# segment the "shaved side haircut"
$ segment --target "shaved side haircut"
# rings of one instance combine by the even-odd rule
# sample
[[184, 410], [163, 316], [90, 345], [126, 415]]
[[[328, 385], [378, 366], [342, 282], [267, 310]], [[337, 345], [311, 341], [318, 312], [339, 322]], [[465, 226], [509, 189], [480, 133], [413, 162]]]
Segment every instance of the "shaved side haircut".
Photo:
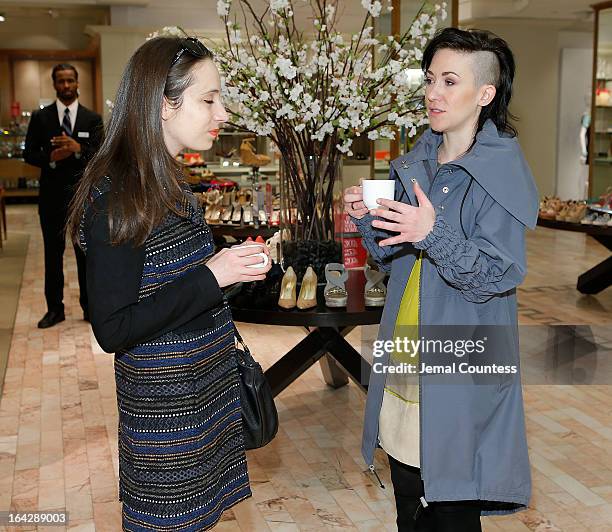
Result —
[[470, 55], [472, 60], [473, 70], [476, 86], [479, 87], [486, 84], [498, 87], [500, 78], [500, 69], [497, 57], [493, 52], [487, 51], [478, 51], [470, 53]]
[[503, 39], [488, 31], [475, 29], [463, 30], [456, 28], [444, 28], [437, 31], [424, 50], [421, 67], [424, 73], [428, 71], [436, 51], [443, 49], [449, 49], [462, 53], [471, 54], [475, 83], [478, 88], [487, 83], [496, 87], [496, 93], [492, 101], [481, 109], [476, 130], [480, 131], [487, 119], [491, 119], [495, 124], [498, 130], [510, 136], [517, 136], [516, 130], [509, 120], [517, 120], [509, 111], [515, 68], [514, 56], [507, 43]]

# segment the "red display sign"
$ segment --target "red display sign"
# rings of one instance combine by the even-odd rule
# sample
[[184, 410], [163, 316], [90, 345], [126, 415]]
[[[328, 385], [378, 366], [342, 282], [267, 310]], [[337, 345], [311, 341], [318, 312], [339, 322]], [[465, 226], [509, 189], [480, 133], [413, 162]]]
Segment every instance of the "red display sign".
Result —
[[342, 238], [343, 263], [346, 269], [357, 268], [362, 268], [365, 266], [367, 259], [367, 252], [363, 246], [361, 237]]
[[20, 116], [21, 112], [20, 102], [15, 101], [11, 103], [11, 116], [12, 118], [16, 118]]

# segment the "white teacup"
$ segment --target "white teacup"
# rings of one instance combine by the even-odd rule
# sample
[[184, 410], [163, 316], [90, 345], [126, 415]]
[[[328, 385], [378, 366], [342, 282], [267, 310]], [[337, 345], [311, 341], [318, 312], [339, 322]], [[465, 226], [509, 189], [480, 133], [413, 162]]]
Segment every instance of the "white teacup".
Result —
[[393, 180], [366, 179], [362, 180], [363, 201], [368, 209], [385, 208], [377, 203], [377, 199], [382, 198], [392, 200], [394, 199], [395, 187], [395, 181]]
[[[258, 253], [254, 253], [247, 256], [253, 256], [257, 255], [262, 257], [262, 262], [254, 264], [247, 266], [253, 268], [262, 268], [266, 267], [269, 261], [268, 255], [262, 252]], [[229, 248], [229, 249], [234, 251], [240, 249], [256, 247], [262, 249], [263, 245], [258, 243], [248, 243], [250, 244], [240, 245], [235, 247]]]

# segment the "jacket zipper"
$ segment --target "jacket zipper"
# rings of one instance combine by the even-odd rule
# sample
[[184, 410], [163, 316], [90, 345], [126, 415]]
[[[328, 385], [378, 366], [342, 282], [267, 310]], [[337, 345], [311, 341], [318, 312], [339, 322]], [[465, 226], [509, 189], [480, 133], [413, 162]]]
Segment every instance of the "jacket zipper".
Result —
[[[422, 390], [421, 375], [419, 371], [419, 430], [420, 448], [419, 452], [420, 472], [421, 481], [423, 479], [423, 461], [422, 457], [423, 453], [422, 432]], [[422, 261], [421, 264], [421, 271], [419, 275], [419, 321], [418, 332], [420, 336], [421, 308], [420, 302], [422, 278]], [[422, 508], [426, 508], [428, 504], [425, 498], [421, 496], [420, 501], [414, 516], [415, 521], [418, 517]], [[368, 469], [375, 477], [382, 489], [386, 489], [375, 469], [374, 464], [369, 464]], [[439, 168], [434, 175], [428, 190], [428, 197], [430, 197], [434, 182], [438, 174]], [[380, 446], [380, 443], [377, 436], [377, 442]], [[425, 161], [423, 161], [423, 165], [426, 165]]]
[[367, 467], [370, 471], [375, 477], [378, 482], [380, 487], [383, 489], [385, 489], [385, 487], [375, 469], [375, 465], [371, 464]]
[[[422, 375], [420, 370], [418, 375], [419, 385], [419, 438], [420, 448], [419, 452], [420, 474], [421, 479], [423, 482], [423, 456], [424, 452], [423, 437], [423, 412]], [[418, 327], [418, 335], [421, 336], [421, 326], [422, 322], [421, 307], [421, 295], [423, 272], [423, 262], [421, 261], [421, 270], [419, 276], [419, 288]], [[431, 182], [428, 190], [427, 197], [431, 200], [431, 194], [435, 180], [442, 165], [436, 171]], [[425, 497], [421, 497], [421, 501], [414, 516], [415, 520], [420, 512], [421, 507], [427, 507], [427, 502]], [[419, 356], [419, 364], [422, 364], [421, 356]], [[423, 165], [428, 164], [424, 160]], [[421, 258], [422, 260], [422, 251], [421, 253]]]

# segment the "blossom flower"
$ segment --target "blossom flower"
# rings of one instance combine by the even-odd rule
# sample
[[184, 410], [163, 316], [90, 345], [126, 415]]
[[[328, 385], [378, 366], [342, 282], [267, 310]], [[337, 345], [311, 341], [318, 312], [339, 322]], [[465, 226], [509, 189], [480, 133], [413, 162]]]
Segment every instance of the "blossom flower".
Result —
[[275, 13], [281, 10], [283, 10], [289, 7], [289, 1], [287, 0], [270, 0], [270, 10]]
[[217, 14], [221, 17], [223, 17], [229, 15], [230, 9], [230, 2], [226, 0], [217, 0]]

